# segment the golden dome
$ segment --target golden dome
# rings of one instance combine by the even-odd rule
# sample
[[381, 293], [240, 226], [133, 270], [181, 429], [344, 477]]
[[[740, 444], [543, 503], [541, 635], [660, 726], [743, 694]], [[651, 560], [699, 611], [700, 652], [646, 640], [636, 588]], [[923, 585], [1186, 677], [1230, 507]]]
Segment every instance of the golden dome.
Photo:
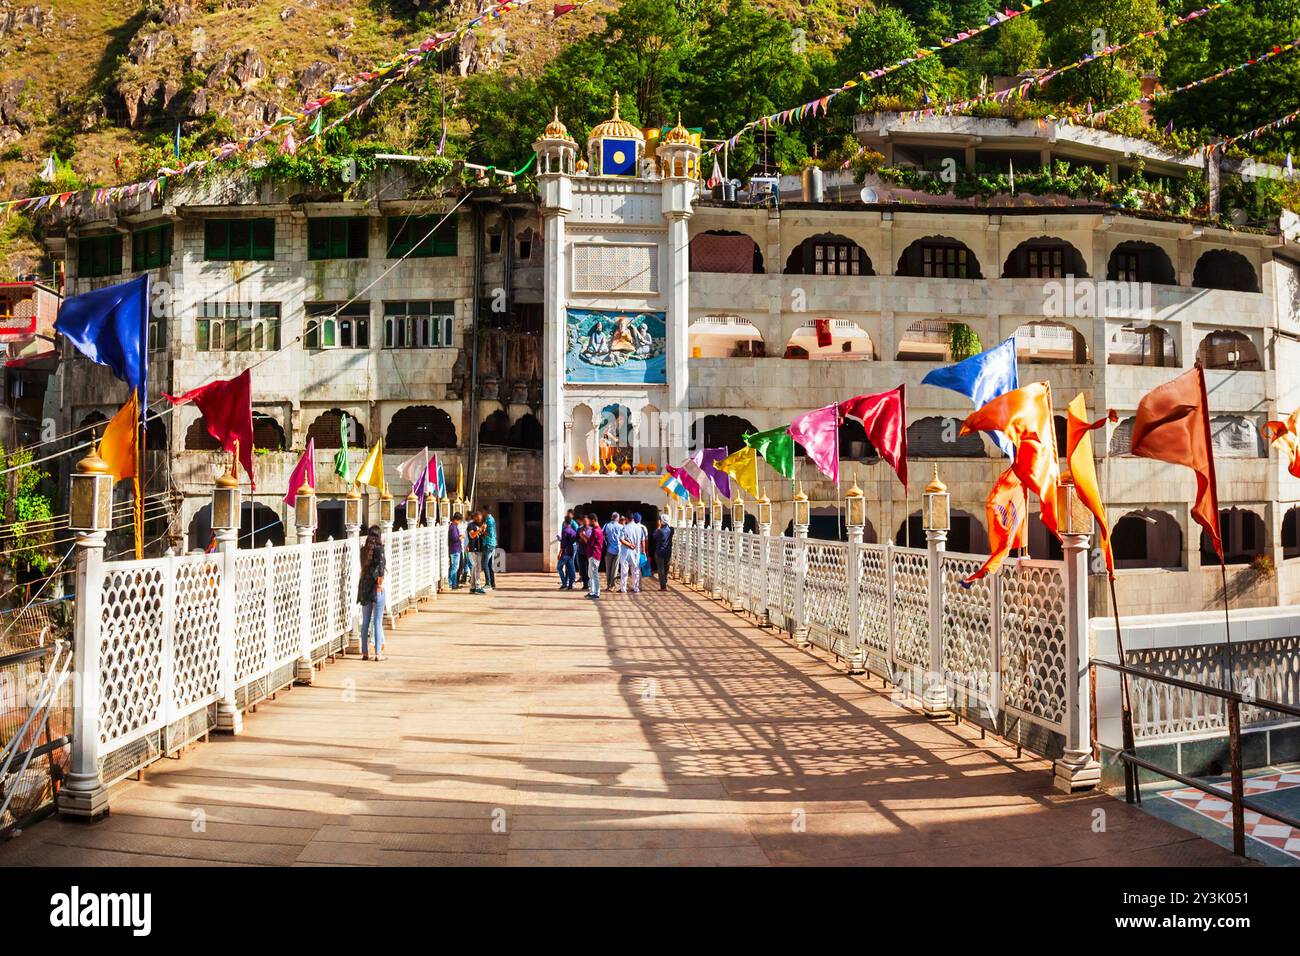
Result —
[[586, 172], [589, 169], [588, 164], [585, 158], [579, 158], [576, 164], [576, 171], [580, 173]]
[[644, 143], [645, 139], [644, 135], [640, 129], [620, 117], [619, 108], [619, 94], [615, 91], [612, 118], [601, 123], [592, 129], [588, 140], [594, 140], [607, 137], [632, 139], [639, 143]]
[[679, 111], [677, 121], [677, 125], [668, 132], [664, 137], [662, 141], [662, 145], [693, 145], [692, 140], [692, 134], [681, 124], [681, 117]]
[[555, 109], [553, 120], [546, 126], [542, 138], [547, 139], [558, 139], [570, 142], [574, 142], [573, 138], [569, 133], [566, 126], [560, 120], [558, 116], [558, 105]]

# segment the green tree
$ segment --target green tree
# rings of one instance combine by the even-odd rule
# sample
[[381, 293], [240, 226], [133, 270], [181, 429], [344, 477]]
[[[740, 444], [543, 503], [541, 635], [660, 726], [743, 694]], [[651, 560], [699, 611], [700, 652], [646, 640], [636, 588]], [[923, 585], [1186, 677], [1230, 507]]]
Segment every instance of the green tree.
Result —
[[[1034, 15], [1042, 18], [1041, 26], [1048, 38], [1047, 49], [1053, 66], [1062, 66], [1107, 47], [1132, 41], [1142, 33], [1158, 28], [1165, 21], [1157, 0], [1056, 0]], [[1140, 92], [1140, 76], [1145, 72], [1157, 69], [1163, 59], [1156, 38], [1138, 42], [1119, 53], [1110, 55], [1061, 76], [1046, 87], [1043, 95], [1055, 102], [1092, 102], [1100, 108], [1136, 97]]]
[[[882, 7], [874, 13], [861, 15], [848, 32], [848, 40], [837, 56], [837, 74], [840, 83], [871, 70], [888, 66], [914, 54], [921, 44], [913, 25], [901, 11], [888, 7]], [[908, 97], [942, 85], [943, 67], [938, 57], [927, 57], [904, 68], [869, 82], [864, 89], [865, 95], [879, 94]]]
[[7, 572], [14, 577], [45, 572], [52, 565], [50, 520], [52, 516], [51, 498], [41, 489], [49, 475], [30, 464], [34, 456], [30, 450], [19, 448], [7, 454], [0, 445], [0, 470], [9, 471], [0, 481], [0, 514], [3, 518], [6, 539], [2, 562]]
[[1042, 30], [1034, 18], [1027, 16], [1020, 16], [1005, 23], [995, 31], [996, 37], [986, 59], [986, 66], [990, 71], [1014, 76], [1039, 66], [1045, 39]]

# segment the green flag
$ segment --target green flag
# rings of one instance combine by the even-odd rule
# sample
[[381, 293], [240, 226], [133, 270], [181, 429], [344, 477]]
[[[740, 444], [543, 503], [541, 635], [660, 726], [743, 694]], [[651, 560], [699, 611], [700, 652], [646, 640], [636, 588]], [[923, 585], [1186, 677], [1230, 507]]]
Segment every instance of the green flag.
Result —
[[742, 439], [747, 446], [754, 448], [758, 455], [764, 458], [773, 469], [788, 479], [793, 480], [795, 475], [794, 458], [794, 440], [785, 426], [756, 433], [743, 435]]
[[340, 448], [334, 457], [334, 471], [346, 484], [349, 480], [349, 431], [347, 415], [341, 415], [340, 420]]

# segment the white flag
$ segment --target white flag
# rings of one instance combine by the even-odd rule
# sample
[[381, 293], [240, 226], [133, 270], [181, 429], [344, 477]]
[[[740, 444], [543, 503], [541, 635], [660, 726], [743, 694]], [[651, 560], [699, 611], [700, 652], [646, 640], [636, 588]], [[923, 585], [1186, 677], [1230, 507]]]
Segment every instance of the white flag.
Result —
[[56, 177], [56, 160], [52, 153], [48, 158], [38, 174], [39, 179], [46, 182], [53, 182]]
[[1014, 168], [1013, 159], [1009, 159], [1009, 177], [1010, 195], [1014, 196], [1015, 187]]
[[711, 173], [709, 178], [706, 183], [706, 186], [711, 189], [721, 184], [723, 180], [717, 158], [715, 156]]
[[420, 452], [402, 462], [398, 467], [398, 472], [403, 478], [414, 486], [422, 476], [428, 476], [429, 452], [427, 447]]

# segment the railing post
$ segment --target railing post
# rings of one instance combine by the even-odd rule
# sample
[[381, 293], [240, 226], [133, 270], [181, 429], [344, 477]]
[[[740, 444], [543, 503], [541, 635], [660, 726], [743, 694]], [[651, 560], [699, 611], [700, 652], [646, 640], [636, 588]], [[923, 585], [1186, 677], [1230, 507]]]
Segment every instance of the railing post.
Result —
[[887, 540], [884, 553], [887, 619], [886, 636], [887, 667], [890, 682], [897, 683], [897, 629], [896, 610], [895, 545], [892, 538]]
[[861, 641], [861, 567], [864, 531], [864, 525], [849, 525], [845, 564], [848, 614], [848, 633], [844, 653], [848, 674], [862, 674], [865, 670], [865, 651]]
[[217, 529], [215, 537], [222, 564], [221, 586], [218, 604], [220, 670], [221, 676], [221, 697], [217, 706], [215, 729], [222, 733], [237, 734], [243, 730], [242, 713], [237, 706], [235, 697], [236, 627], [236, 568], [238, 529]]
[[809, 631], [807, 620], [806, 603], [806, 583], [808, 563], [807, 546], [808, 525], [804, 524], [794, 524], [795, 542], [794, 559], [795, 595], [791, 636], [800, 647], [809, 649], [812, 645], [808, 635]]
[[991, 604], [991, 639], [990, 660], [991, 671], [988, 696], [993, 719], [996, 721], [1003, 711], [1005, 699], [1002, 677], [1003, 669], [1002, 659], [1003, 611], [1002, 607], [1004, 574], [999, 573], [990, 576], [989, 581]]
[[389, 520], [381, 520], [380, 526], [387, 564], [387, 577], [389, 581], [385, 586], [388, 598], [385, 609], [388, 626], [395, 627], [396, 617], [394, 606], [397, 600], [398, 589], [397, 585], [400, 581], [400, 558], [394, 553], [393, 544], [393, 522]]
[[758, 529], [759, 533], [760, 559], [760, 585], [758, 589], [759, 603], [756, 613], [761, 625], [766, 625], [770, 624], [768, 584], [769, 576], [770, 524], [760, 524]]
[[743, 546], [743, 531], [736, 529], [733, 523], [733, 529], [731, 533], [733, 542], [731, 582], [731, 592], [728, 599], [733, 610], [743, 608], [744, 602], [741, 590], [741, 570]]
[[361, 653], [356, 596], [356, 590], [359, 586], [360, 574], [360, 524], [349, 524], [345, 526], [348, 548], [346, 560], [351, 570], [348, 580], [349, 593], [342, 596], [350, 609], [349, 618], [348, 638], [345, 653], [351, 655], [357, 655]]
[[300, 532], [298, 549], [300, 553], [299, 616], [299, 629], [300, 655], [295, 662], [294, 675], [294, 683], [309, 685], [313, 682], [313, 671], [310, 646], [311, 638], [311, 608], [313, 581], [312, 554], [309, 544], [310, 536], [304, 538]]
[[950, 712], [946, 685], [944, 680], [942, 655], [943, 591], [943, 572], [942, 557], [946, 549], [947, 530], [926, 530], [929, 578], [928, 593], [929, 621], [929, 657], [922, 702], [923, 711], [928, 718], [937, 719], [948, 716]]
[[715, 520], [711, 536], [712, 541], [713, 569], [710, 591], [711, 599], [718, 600], [723, 597], [722, 543], [724, 532], [719, 521]]
[[108, 792], [100, 774], [100, 739], [99, 732], [102, 599], [104, 580], [103, 555], [106, 531], [80, 532], [76, 541], [74, 651], [74, 705], [70, 771], [58, 795], [57, 805], [61, 814], [92, 819], [108, 813]]
[[1093, 758], [1090, 734], [1090, 697], [1087, 684], [1089, 671], [1087, 586], [1089, 534], [1063, 533], [1062, 538], [1065, 569], [1066, 613], [1066, 667], [1065, 747], [1063, 755], [1055, 761], [1055, 787], [1064, 792], [1095, 788], [1100, 783], [1100, 764]]

